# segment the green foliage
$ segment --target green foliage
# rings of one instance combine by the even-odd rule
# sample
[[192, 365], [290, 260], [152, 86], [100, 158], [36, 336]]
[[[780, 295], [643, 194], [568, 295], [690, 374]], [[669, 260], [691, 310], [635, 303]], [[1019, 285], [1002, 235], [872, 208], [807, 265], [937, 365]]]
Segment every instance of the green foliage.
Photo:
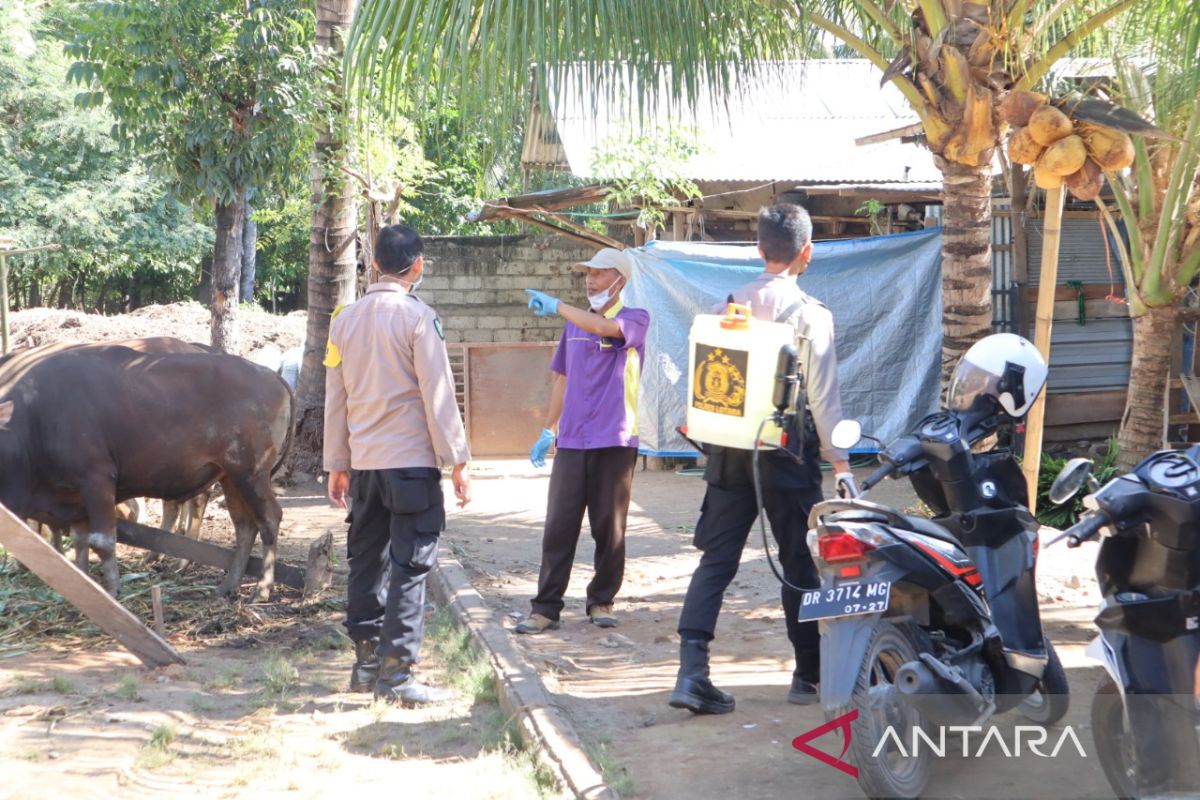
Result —
[[314, 79], [314, 15], [307, 4], [292, 0], [128, 0], [93, 4], [78, 25], [79, 33], [66, 52], [76, 59], [67, 76], [84, 89], [76, 97], [80, 108], [100, 107], [106, 100], [117, 121], [111, 133], [123, 146], [145, 154], [170, 179], [182, 197], [232, 203], [247, 186], [268, 198], [285, 183], [290, 172], [304, 165], [313, 143]]
[[[1038, 476], [1037, 519], [1043, 524], [1060, 529], [1064, 529], [1077, 522], [1083, 511], [1082, 499], [1087, 492], [1084, 490], [1079, 492], [1070, 500], [1060, 505], [1051, 502], [1048, 495], [1050, 487], [1068, 460], [1043, 453]], [[1117, 460], [1118, 450], [1116, 436], [1109, 438], [1105, 455], [1093, 463], [1093, 475], [1102, 485], [1118, 474]]]
[[619, 206], [639, 206], [637, 225], [648, 231], [664, 227], [665, 215], [661, 207], [678, 204], [683, 200], [699, 197], [701, 193], [695, 183], [685, 177], [684, 168], [688, 160], [699, 152], [694, 135], [673, 129], [664, 134], [636, 134], [630, 131], [611, 136], [595, 148], [592, 169], [595, 177], [613, 185], [607, 199]]
[[197, 221], [189, 208], [170, 196], [165, 180], [150, 174], [140, 159], [121, 151], [109, 135], [114, 120], [103, 108], [76, 108], [73, 90], [64, 82], [71, 63], [62, 52], [73, 17], [68, 5], [41, 6], [19, 0], [0, 0], [0, 131], [0, 235], [12, 236], [21, 246], [57, 242], [63, 245], [61, 253], [12, 258], [11, 293], [19, 306], [52, 294], [94, 305], [120, 309], [125, 304], [172, 300], [191, 292], [201, 255], [211, 244], [211, 232]]
[[874, 198], [870, 198], [862, 203], [855, 211], [855, 215], [867, 217], [870, 220], [872, 232], [877, 235], [882, 235], [884, 231], [880, 221], [886, 215], [887, 211], [886, 206], [882, 203]]

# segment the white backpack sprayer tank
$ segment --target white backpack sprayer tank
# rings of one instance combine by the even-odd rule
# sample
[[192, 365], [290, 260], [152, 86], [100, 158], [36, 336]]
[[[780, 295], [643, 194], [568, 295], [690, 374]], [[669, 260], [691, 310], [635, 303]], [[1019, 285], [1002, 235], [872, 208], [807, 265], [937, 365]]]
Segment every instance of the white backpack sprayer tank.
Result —
[[767, 446], [782, 446], [783, 430], [777, 416], [793, 406], [795, 391], [796, 335], [794, 327], [787, 323], [757, 320], [750, 316], [750, 306], [730, 303], [725, 314], [696, 315], [690, 331], [686, 436], [690, 439], [707, 444], [751, 450], [755, 448], [757, 439]]

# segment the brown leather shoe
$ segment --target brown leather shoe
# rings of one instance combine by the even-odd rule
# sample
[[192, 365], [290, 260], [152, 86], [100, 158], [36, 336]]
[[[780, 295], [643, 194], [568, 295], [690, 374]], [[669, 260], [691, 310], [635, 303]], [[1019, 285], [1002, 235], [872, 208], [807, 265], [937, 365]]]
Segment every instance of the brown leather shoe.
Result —
[[613, 605], [609, 604], [598, 604], [593, 606], [588, 610], [588, 615], [592, 624], [601, 628], [611, 628], [617, 626], [618, 621], [613, 611]]
[[557, 630], [560, 626], [560, 621], [551, 619], [543, 615], [535, 613], [521, 622], [515, 627], [515, 631], [520, 634], [536, 634], [548, 630]]

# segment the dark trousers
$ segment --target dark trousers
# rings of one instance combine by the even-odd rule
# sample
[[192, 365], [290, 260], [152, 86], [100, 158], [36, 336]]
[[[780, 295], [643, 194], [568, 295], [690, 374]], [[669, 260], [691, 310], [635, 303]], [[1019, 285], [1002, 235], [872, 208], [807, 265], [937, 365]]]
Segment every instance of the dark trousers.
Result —
[[[694, 537], [694, 546], [703, 553], [687, 590], [678, 626], [679, 633], [686, 638], [712, 639], [725, 592], [737, 573], [743, 549], [759, 512], [748, 457], [735, 452], [715, 476], [712, 469], [706, 476], [708, 483]], [[765, 470], [763, 500], [771, 531], [779, 550], [778, 560], [785, 578], [792, 584], [804, 588], [817, 588], [818, 573], [806, 544], [808, 515], [813, 505], [822, 500], [819, 467], [815, 464], [787, 466], [776, 460], [775, 469]], [[799, 623], [798, 617], [801, 601], [800, 593], [781, 585], [781, 601], [786, 621], [787, 632], [795, 653], [798, 675], [815, 683], [819, 678], [819, 630], [816, 622]], [[778, 480], [779, 473], [797, 470], [798, 480]]]
[[542, 548], [542, 559], [537, 595], [532, 602], [532, 611], [553, 620], [558, 620], [564, 605], [563, 597], [567, 589], [585, 509], [595, 545], [594, 575], [587, 588], [586, 608], [611, 604], [622, 584], [625, 561], [625, 531], [637, 450], [631, 446], [592, 449], [558, 449], [553, 462]]
[[[446, 520], [439, 471], [432, 468], [406, 468], [353, 472], [351, 476], [351, 520], [347, 544], [349, 568], [346, 629], [353, 640], [362, 641], [379, 638], [379, 656], [393, 656], [410, 665], [417, 661], [423, 633], [426, 576], [436, 562], [437, 545]], [[388, 580], [385, 599], [381, 598], [384, 579]]]

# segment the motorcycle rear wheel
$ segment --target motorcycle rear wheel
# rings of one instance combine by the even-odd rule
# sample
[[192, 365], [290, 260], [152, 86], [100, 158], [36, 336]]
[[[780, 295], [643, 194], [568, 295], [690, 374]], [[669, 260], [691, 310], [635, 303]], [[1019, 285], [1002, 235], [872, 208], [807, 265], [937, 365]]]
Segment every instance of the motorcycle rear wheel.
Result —
[[1052, 643], [1047, 639], [1045, 643], [1048, 659], [1046, 667], [1034, 693], [1021, 702], [1018, 708], [1019, 712], [1029, 720], [1043, 726], [1052, 725], [1060, 720], [1068, 712], [1070, 701], [1068, 680], [1064, 669]]
[[894, 674], [904, 664], [917, 659], [920, 653], [932, 647], [924, 631], [911, 622], [880, 621], [875, 627], [853, 691], [850, 705], [825, 714], [828, 721], [858, 709], [858, 716], [851, 724], [850, 756], [858, 771], [858, 783], [866, 796], [875, 800], [893, 799], [906, 800], [920, 797], [929, 779], [932, 757], [927, 747], [906, 755], [892, 745], [885, 745], [877, 757], [874, 753], [890, 725], [905, 749], [912, 749], [913, 728], [923, 726], [924, 720], [920, 712], [902, 700], [894, 686]]

